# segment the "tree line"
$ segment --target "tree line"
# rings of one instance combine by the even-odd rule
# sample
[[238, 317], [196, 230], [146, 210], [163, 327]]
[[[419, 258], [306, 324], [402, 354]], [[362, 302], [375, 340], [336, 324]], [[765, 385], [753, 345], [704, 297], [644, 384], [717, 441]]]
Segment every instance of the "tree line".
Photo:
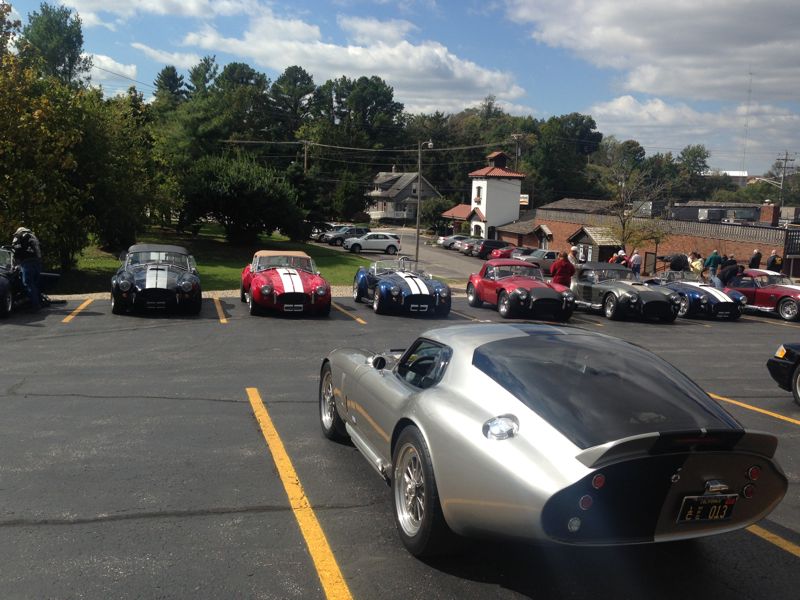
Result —
[[[367, 207], [366, 194], [377, 171], [416, 171], [418, 141], [434, 139], [436, 149], [423, 152], [423, 174], [445, 198], [425, 203], [422, 214], [426, 223], [451, 206], [469, 199], [469, 172], [484, 165], [488, 152], [501, 149], [511, 156], [510, 167], [527, 175], [521, 186], [537, 206], [564, 197], [619, 199], [623, 203], [649, 198], [759, 201], [776, 195], [768, 183], [739, 189], [726, 176], [706, 176], [710, 154], [703, 145], [689, 145], [676, 155], [669, 152], [647, 156], [640, 143], [602, 135], [591, 116], [574, 113], [544, 119], [509, 115], [489, 96], [479, 106], [456, 113], [409, 114], [395, 98], [393, 88], [378, 76], [341, 77], [319, 84], [300, 66], [290, 66], [274, 80], [241, 61], [219, 66], [214, 56], [206, 56], [184, 76], [173, 66], [165, 66], [156, 77], [152, 99], [131, 86], [125, 94], [108, 97], [88, 80], [92, 62], [84, 53], [80, 18], [68, 8], [44, 3], [22, 23], [12, 20], [9, 3], [0, 0], [0, 231], [10, 231], [23, 224], [36, 230], [47, 252], [46, 262], [68, 270], [89, 242], [113, 250], [133, 243], [146, 226], [155, 223], [189, 230], [207, 218], [220, 223], [231, 243], [251, 243], [260, 235], [278, 230], [296, 240], [304, 236], [304, 221], [358, 218]], [[799, 187], [791, 177], [784, 189], [784, 202], [800, 203]]]

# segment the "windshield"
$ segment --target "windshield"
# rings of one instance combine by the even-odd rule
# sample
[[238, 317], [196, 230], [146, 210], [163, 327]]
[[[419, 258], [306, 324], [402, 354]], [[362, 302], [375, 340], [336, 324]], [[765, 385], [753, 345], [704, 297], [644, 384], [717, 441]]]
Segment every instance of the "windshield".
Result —
[[531, 252], [530, 255], [531, 256], [535, 258], [545, 258], [547, 254], [547, 251], [540, 249], [536, 249]]
[[757, 278], [761, 286], [772, 285], [794, 285], [794, 282], [790, 278], [780, 275], [762, 275]]
[[491, 342], [475, 349], [472, 364], [581, 448], [587, 448], [634, 435], [670, 431], [706, 429], [729, 429], [738, 425], [695, 384], [673, 366], [639, 347], [603, 336], [574, 335], [534, 336], [529, 335]]
[[13, 255], [11, 251], [0, 249], [0, 268], [2, 268], [10, 270], [12, 267], [12, 261]]
[[609, 269], [605, 270], [597, 270], [597, 277], [598, 281], [619, 280], [635, 280], [632, 271], [625, 269]]
[[253, 271], [257, 272], [272, 268], [292, 268], [309, 272], [316, 273], [316, 267], [313, 261], [310, 257], [292, 256], [277, 255], [275, 256], [262, 256], [256, 257]]
[[544, 280], [544, 279], [541, 269], [531, 265], [501, 265], [494, 267], [495, 278], [500, 279], [516, 276], [526, 277]]
[[142, 252], [133, 252], [128, 254], [127, 259], [127, 264], [132, 266], [157, 263], [158, 264], [164, 264], [177, 267], [186, 270], [190, 268], [188, 255], [175, 252], [153, 251], [144, 251]]
[[376, 261], [371, 269], [376, 275], [385, 274], [398, 271], [414, 272], [423, 276], [424, 274], [422, 263], [415, 263], [410, 257], [401, 257], [398, 259], [392, 259]]
[[670, 271], [665, 274], [664, 278], [668, 281], [682, 281], [697, 282], [704, 283], [703, 279], [701, 278], [699, 274], [689, 271]]

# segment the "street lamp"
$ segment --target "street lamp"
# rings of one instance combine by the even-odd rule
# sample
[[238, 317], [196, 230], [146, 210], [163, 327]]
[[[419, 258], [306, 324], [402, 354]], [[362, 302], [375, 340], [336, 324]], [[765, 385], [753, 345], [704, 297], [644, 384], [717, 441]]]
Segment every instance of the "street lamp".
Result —
[[418, 142], [418, 166], [417, 189], [417, 199], [416, 222], [416, 241], [415, 262], [418, 268], [419, 254], [420, 226], [421, 202], [421, 165], [422, 147], [433, 149], [433, 143], [431, 139], [425, 142], [421, 141]]

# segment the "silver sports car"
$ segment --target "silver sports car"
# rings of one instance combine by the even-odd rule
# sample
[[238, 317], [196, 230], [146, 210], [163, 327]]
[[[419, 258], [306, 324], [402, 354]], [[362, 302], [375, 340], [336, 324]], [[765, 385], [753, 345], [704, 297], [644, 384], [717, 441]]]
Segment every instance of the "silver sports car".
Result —
[[680, 371], [648, 351], [613, 337], [572, 328], [523, 324], [472, 324], [429, 330], [404, 351], [380, 353], [345, 348], [332, 351], [322, 363], [319, 396], [321, 426], [326, 438], [351, 441], [392, 488], [395, 523], [405, 547], [417, 557], [446, 550], [452, 534], [546, 540], [575, 545], [612, 545], [680, 540], [736, 530], [764, 518], [786, 494], [787, 479], [773, 458], [778, 439], [766, 433], [748, 431]]

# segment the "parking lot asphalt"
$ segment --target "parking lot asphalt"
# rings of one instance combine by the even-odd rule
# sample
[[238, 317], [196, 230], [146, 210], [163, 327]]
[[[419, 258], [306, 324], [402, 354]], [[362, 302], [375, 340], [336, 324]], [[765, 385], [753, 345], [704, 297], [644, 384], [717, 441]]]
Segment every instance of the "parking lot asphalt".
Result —
[[[763, 317], [745, 317], [737, 323], [679, 320], [669, 325], [607, 320], [595, 314], [576, 313], [570, 325], [617, 336], [650, 349], [682, 369], [747, 427], [775, 433], [779, 438], [778, 458], [791, 482], [784, 502], [757, 528], [686, 543], [628, 548], [570, 548], [467, 541], [456, 555], [423, 563], [405, 552], [394, 529], [388, 488], [352, 446], [331, 443], [320, 434], [317, 401], [320, 360], [334, 347], [351, 346], [376, 350], [405, 347], [424, 330], [440, 326], [501, 320], [492, 308], [472, 308], [457, 298], [447, 319], [374, 315], [370, 307], [340, 295], [329, 318], [282, 316], [251, 317], [238, 298], [206, 299], [199, 317], [154, 314], [113, 316], [107, 299], [74, 299], [38, 313], [17, 313], [0, 325], [5, 348], [0, 404], [0, 598], [151, 598], [155, 597], [354, 598], [670, 598], [683, 597], [792, 598], [800, 586], [800, 409], [770, 378], [763, 364], [781, 342], [797, 338], [800, 325]], [[260, 404], [277, 438], [270, 439], [255, 412]], [[287, 483], [284, 456], [294, 474]], [[323, 537], [312, 534], [314, 520]]]

